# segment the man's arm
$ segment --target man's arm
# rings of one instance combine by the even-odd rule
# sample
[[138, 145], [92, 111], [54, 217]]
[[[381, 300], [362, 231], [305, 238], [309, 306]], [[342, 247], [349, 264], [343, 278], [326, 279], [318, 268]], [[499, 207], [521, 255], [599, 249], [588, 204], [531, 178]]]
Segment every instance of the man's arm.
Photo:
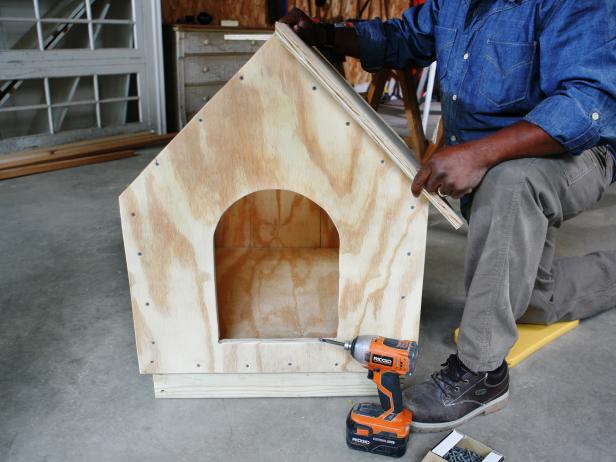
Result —
[[[616, 30], [610, 26], [613, 16], [608, 2], [599, 2], [571, 0], [557, 0], [544, 3], [550, 7], [543, 12], [539, 44], [541, 68], [538, 84], [547, 97], [527, 114], [524, 121], [514, 124], [480, 140], [443, 148], [434, 154], [416, 175], [412, 189], [416, 196], [423, 186], [429, 191], [457, 197], [470, 192], [477, 186], [489, 168], [503, 161], [524, 157], [541, 157], [564, 152], [577, 153], [594, 146], [608, 143], [616, 147], [616, 78]], [[584, 33], [571, 25], [572, 18], [584, 23]]]
[[356, 22], [354, 27], [343, 27], [334, 29], [333, 43], [328, 43], [326, 28], [315, 23], [299, 9], [295, 8], [280, 21], [289, 25], [308, 45], [322, 47], [328, 44], [335, 53], [353, 57], [360, 59], [364, 69], [370, 72], [374, 72], [383, 68], [403, 69], [412, 66], [427, 66], [436, 59], [434, 32], [439, 9], [440, 0], [427, 0], [425, 4], [407, 9], [400, 18], [382, 21], [378, 18]]
[[541, 128], [526, 121], [521, 121], [479, 140], [473, 141], [451, 146], [447, 146], [437, 151], [422, 167], [415, 177], [412, 186], [413, 195], [418, 196], [423, 188], [430, 192], [458, 198], [465, 194], [469, 193], [478, 185], [488, 169], [503, 161], [526, 157], [540, 157], [552, 155], [564, 152], [564, 148]]

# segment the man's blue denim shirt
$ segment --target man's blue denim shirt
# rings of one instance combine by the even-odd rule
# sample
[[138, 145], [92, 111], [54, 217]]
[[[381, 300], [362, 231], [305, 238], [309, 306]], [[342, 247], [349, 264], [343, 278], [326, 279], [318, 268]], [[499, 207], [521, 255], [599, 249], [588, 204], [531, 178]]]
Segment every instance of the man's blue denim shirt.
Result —
[[616, 161], [616, 0], [427, 0], [425, 4], [406, 10], [400, 19], [359, 21], [355, 26], [359, 38], [361, 61], [366, 70], [373, 71], [383, 68], [403, 68], [416, 65], [425, 67], [436, 59], [440, 87], [446, 139], [451, 144], [477, 139], [523, 119], [542, 128], [573, 154], [598, 145], [608, 145]]

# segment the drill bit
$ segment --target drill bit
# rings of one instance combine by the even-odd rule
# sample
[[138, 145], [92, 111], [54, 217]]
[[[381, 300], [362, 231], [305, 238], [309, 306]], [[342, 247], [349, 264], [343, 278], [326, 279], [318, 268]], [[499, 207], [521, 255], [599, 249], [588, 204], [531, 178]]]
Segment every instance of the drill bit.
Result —
[[324, 338], [319, 338], [320, 341], [323, 342], [335, 345], [340, 346], [344, 348], [345, 346], [345, 342], [342, 342], [330, 339]]

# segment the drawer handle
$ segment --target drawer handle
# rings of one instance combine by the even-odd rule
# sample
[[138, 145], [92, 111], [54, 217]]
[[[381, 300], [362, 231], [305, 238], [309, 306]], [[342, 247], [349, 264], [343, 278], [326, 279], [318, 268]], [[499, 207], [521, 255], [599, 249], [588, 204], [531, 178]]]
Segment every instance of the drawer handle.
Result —
[[203, 102], [207, 102], [209, 98], [208, 96], [203, 96], [202, 99]]
[[255, 39], [254, 41], [253, 39], [250, 43], [250, 45], [254, 46], [256, 43]]
[[203, 41], [203, 45], [207, 45], [205, 46], [209, 45], [209, 39], [204, 39]]
[[202, 72], [203, 71], [205, 73], [209, 71], [209, 68], [207, 66], [203, 66]]

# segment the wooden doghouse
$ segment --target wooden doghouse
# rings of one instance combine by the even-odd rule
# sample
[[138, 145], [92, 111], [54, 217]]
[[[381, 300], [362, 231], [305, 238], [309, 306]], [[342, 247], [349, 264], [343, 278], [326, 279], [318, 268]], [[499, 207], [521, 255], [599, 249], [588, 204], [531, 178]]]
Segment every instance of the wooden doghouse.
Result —
[[409, 190], [417, 165], [405, 144], [317, 52], [303, 44], [287, 26], [278, 24], [275, 34], [190, 122], [121, 195], [120, 204], [140, 372], [153, 375], [156, 397], [212, 397], [360, 395], [376, 392], [364, 371], [344, 350], [318, 342], [320, 336], [347, 339], [369, 333], [417, 340], [418, 334], [429, 200], [457, 227], [460, 219], [436, 196], [427, 194], [415, 199]]

